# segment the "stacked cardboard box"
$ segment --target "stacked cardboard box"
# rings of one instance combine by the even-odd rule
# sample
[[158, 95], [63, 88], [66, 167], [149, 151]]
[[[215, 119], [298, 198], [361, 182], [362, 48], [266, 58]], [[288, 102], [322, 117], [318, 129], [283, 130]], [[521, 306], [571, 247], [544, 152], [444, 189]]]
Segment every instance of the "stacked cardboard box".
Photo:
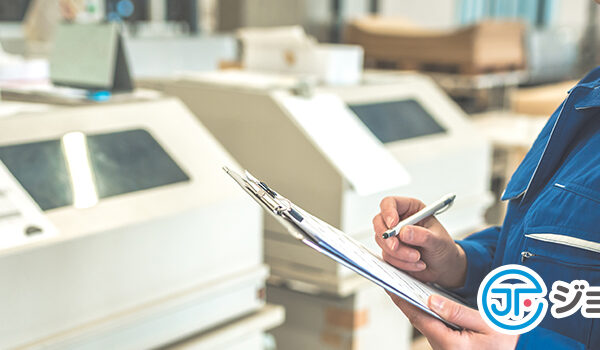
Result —
[[513, 92], [511, 96], [511, 105], [513, 112], [521, 114], [550, 116], [560, 105], [567, 96], [569, 89], [576, 85], [577, 81], [568, 81], [559, 83], [526, 88], [521, 88]]
[[520, 69], [524, 67], [525, 61], [523, 38], [524, 34], [524, 25], [518, 22], [500, 21], [485, 21], [466, 27], [450, 30], [438, 30], [421, 28], [401, 19], [374, 17], [368, 17], [352, 21], [347, 25], [345, 35], [346, 42], [363, 46], [367, 65], [384, 68], [416, 69], [471, 74]]

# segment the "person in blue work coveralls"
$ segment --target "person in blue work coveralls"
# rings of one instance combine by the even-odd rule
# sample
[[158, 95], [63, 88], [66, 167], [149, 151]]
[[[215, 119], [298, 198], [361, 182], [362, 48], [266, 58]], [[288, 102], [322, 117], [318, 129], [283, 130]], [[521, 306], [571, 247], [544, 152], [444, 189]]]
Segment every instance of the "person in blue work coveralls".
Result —
[[[404, 227], [398, 236], [385, 240], [380, 236], [383, 232], [424, 207], [419, 200], [401, 197], [386, 197], [380, 204], [381, 211], [373, 220], [377, 243], [383, 249], [382, 256], [387, 262], [423, 281], [434, 282], [472, 300], [476, 297], [481, 282], [491, 270], [506, 264], [519, 264], [529, 267], [539, 274], [549, 289], [555, 281], [587, 280], [590, 286], [600, 286], [600, 66], [571, 89], [568, 96], [552, 115], [509, 182], [501, 199], [509, 202], [503, 226], [488, 228], [460, 241], [454, 241], [436, 218], [432, 216], [417, 225]], [[468, 330], [456, 331], [397, 297], [392, 296], [395, 303], [407, 316], [413, 325], [427, 338], [434, 349], [600, 349], [600, 318], [585, 318], [578, 312], [566, 318], [554, 318], [549, 311], [537, 327], [519, 336], [499, 333], [488, 327], [477, 310], [466, 307], [439, 296], [430, 297], [428, 306], [440, 316]]]

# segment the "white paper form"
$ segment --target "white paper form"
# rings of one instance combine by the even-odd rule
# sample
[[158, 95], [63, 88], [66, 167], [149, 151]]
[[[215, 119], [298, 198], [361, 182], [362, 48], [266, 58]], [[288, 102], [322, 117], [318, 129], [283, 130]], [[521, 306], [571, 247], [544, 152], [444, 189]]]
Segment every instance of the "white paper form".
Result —
[[322, 249], [325, 249], [381, 282], [390, 287], [395, 294], [401, 294], [428, 310], [427, 302], [430, 295], [435, 294], [440, 294], [456, 301], [462, 303], [451, 296], [436, 288], [435, 289], [390, 265], [374, 254], [359, 242], [337, 229], [297, 207], [293, 208], [302, 213], [304, 219], [301, 226], [314, 238]]
[[33, 241], [47, 238], [56, 235], [57, 230], [43, 214], [38, 206], [1, 162], [0, 163], [0, 250], [15, 247]]

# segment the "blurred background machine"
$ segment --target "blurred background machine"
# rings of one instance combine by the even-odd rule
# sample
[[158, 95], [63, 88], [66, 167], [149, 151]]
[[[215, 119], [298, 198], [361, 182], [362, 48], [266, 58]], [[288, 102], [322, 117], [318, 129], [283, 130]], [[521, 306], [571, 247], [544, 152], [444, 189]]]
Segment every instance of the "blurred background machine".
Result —
[[[282, 285], [278, 286], [268, 285], [268, 302], [286, 306], [286, 320], [283, 325], [271, 331], [281, 349], [297, 350], [310, 349], [338, 350], [355, 349], [371, 349], [380, 347], [404, 349], [410, 349], [412, 334], [411, 327], [404, 316], [393, 311], [395, 306], [381, 288], [371, 284], [356, 289], [352, 294], [345, 296], [339, 296], [322, 293], [308, 293]], [[389, 327], [393, 328], [391, 336]]]
[[[52, 349], [107, 349], [151, 348], [185, 340], [177, 346], [203, 346], [208, 349], [264, 349], [262, 332], [283, 322], [282, 307], [265, 306], [264, 283], [269, 271], [262, 263], [262, 225], [260, 210], [221, 173], [221, 165], [236, 165], [234, 161], [186, 108], [176, 99], [157, 99], [150, 101], [68, 108], [54, 108], [44, 112], [26, 112], [0, 119], [0, 160], [9, 172], [3, 172], [0, 226], [17, 228], [1, 238], [0, 260], [1, 348], [12, 348], [17, 346]], [[21, 202], [29, 200], [29, 210], [11, 200], [11, 194], [22, 186]], [[235, 233], [236, 239], [224, 241], [225, 232]], [[21, 226], [18, 220], [32, 222]], [[11, 186], [6, 200], [6, 185]]]
[[[485, 224], [484, 213], [493, 200], [489, 191], [491, 148], [489, 142], [483, 137], [477, 134], [472, 124], [463, 111], [430, 79], [424, 75], [412, 73], [394, 73], [382, 71], [366, 71], [360, 84], [331, 87], [321, 87], [317, 90], [336, 94], [401, 163], [406, 167], [411, 177], [411, 183], [397, 190], [400, 195], [419, 198], [427, 203], [435, 201], [442, 193], [456, 192], [458, 198], [452, 209], [439, 218], [453, 236], [458, 237], [468, 234]], [[439, 173], [431, 171], [432, 165], [446, 175], [440, 180]], [[461, 155], [469, 157], [469, 163], [460, 161]]]
[[[414, 74], [399, 74], [367, 73], [359, 85], [308, 87], [302, 80], [287, 76], [262, 74], [240, 71], [227, 71], [220, 73], [191, 73], [158, 85], [165, 93], [178, 96], [209, 129], [243, 166], [270, 181], [275, 188], [331, 224], [355, 236], [369, 246], [374, 247], [370, 223], [384, 194], [413, 196], [429, 202], [448, 192], [456, 192], [458, 196], [453, 209], [439, 218], [456, 237], [468, 233], [484, 224], [483, 214], [490, 203], [489, 180], [490, 145], [483, 137], [479, 137], [464, 114], [427, 78]], [[321, 161], [316, 156], [324, 153], [330, 167], [335, 170], [335, 159], [313, 139], [330, 137], [346, 144], [345, 124], [338, 124], [348, 120], [361, 123], [362, 137], [375, 139], [406, 168], [411, 178], [411, 183], [391, 187], [383, 192], [367, 196], [356, 194], [362, 184], [349, 182], [349, 190], [340, 191], [353, 175], [343, 173], [329, 179]], [[282, 165], [272, 165], [267, 158], [276, 156], [277, 148], [294, 147], [292, 142], [281, 142], [297, 135], [311, 142], [298, 150], [298, 158], [289, 170]], [[280, 249], [266, 249], [267, 257], [296, 261]], [[312, 114], [314, 126], [307, 130], [296, 120]], [[312, 173], [319, 173], [320, 177], [311, 183], [296, 172], [305, 173], [310, 168]], [[324, 266], [325, 262], [303, 259], [308, 266]], [[262, 111], [251, 119], [247, 117], [246, 110]], [[267, 232], [282, 232], [282, 228], [267, 225]], [[307, 273], [306, 279], [316, 281], [316, 273]], [[365, 154], [353, 154], [358, 165]], [[319, 282], [338, 284], [328, 276]], [[428, 170], [433, 163], [440, 172], [435, 174]], [[342, 284], [329, 290], [340, 292], [344, 290]], [[291, 120], [292, 125], [283, 129], [283, 121]], [[471, 161], [467, 165], [462, 160], [466, 153]], [[273, 240], [273, 244], [281, 245], [281, 237]], [[276, 141], [264, 139], [273, 134]], [[363, 169], [367, 174], [378, 169]], [[448, 174], [442, 178], [437, 177], [439, 173]], [[313, 193], [329, 193], [317, 197]], [[315, 156], [307, 156], [314, 151]]]

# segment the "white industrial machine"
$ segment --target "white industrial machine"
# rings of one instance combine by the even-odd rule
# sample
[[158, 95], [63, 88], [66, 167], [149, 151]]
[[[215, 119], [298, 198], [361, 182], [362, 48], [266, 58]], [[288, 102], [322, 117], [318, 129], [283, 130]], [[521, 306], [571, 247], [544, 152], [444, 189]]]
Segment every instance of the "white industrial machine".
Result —
[[407, 319], [380, 287], [371, 284], [357, 290], [351, 295], [344, 297], [337, 297], [329, 295], [303, 293], [283, 287], [273, 286], [268, 286], [268, 299], [270, 303], [285, 305], [286, 311], [286, 320], [283, 325], [272, 330], [273, 335], [282, 349], [291, 350], [317, 349], [324, 350], [383, 349], [410, 349], [412, 340], [411, 325]]
[[[14, 224], [22, 206], [10, 204], [6, 198], [0, 199], [0, 225], [2, 232], [0, 251], [0, 348], [89, 349], [113, 349], [152, 348], [172, 343], [211, 329], [213, 333], [202, 335], [206, 349], [237, 349], [231, 336], [228, 346], [220, 346], [218, 334], [231, 334], [231, 327], [215, 331], [215, 327], [240, 317], [254, 317], [254, 327], [244, 335], [257, 334], [282, 322], [282, 309], [264, 309], [264, 284], [268, 271], [262, 263], [262, 227], [260, 209], [222, 173], [221, 166], [236, 163], [180, 102], [173, 98], [150, 101], [67, 108], [0, 118], [0, 160], [6, 167], [0, 188], [13, 177], [12, 193], [21, 185], [39, 209], [37, 214], [46, 221], [40, 222], [33, 213], [29, 224]], [[26, 195], [20, 195], [20, 202], [28, 200]], [[13, 229], [4, 235], [5, 227]]]
[[265, 350], [284, 349], [284, 347], [276, 347], [272, 336], [264, 334], [266, 331], [271, 329], [275, 325], [283, 323], [284, 313], [283, 307], [274, 305], [267, 305], [255, 313], [234, 320], [220, 327], [208, 331], [193, 337], [169, 345], [164, 348], [171, 350]]
[[[362, 85], [311, 88], [300, 79], [240, 71], [225, 71], [212, 73], [190, 73], [154, 86], [167, 93], [178, 96], [241, 164], [299, 205], [376, 250], [371, 223], [373, 217], [379, 210], [379, 202], [387, 195], [413, 196], [429, 203], [450, 192], [458, 194], [453, 208], [438, 217], [453, 235], [458, 236], [482, 226], [484, 210], [490, 204], [489, 181], [490, 146], [484, 138], [479, 136], [462, 111], [428, 79], [416, 74], [396, 74], [392, 77], [376, 73], [366, 73]], [[265, 230], [265, 255], [274, 275], [292, 281], [317, 285], [319, 290], [348, 296], [363, 280], [332, 261], [301, 246], [273, 221], [267, 219]], [[389, 164], [380, 162], [383, 151], [391, 155], [409, 172], [411, 182], [382, 181], [381, 174], [390, 171]], [[350, 157], [354, 167], [339, 168], [339, 156]], [[399, 180], [404, 175], [399, 172], [391, 174]], [[380, 147], [371, 147], [372, 138]], [[292, 152], [296, 157], [287, 157]]]
[[411, 176], [411, 182], [399, 189], [397, 195], [419, 198], [427, 203], [435, 201], [444, 193], [457, 193], [457, 199], [451, 209], [438, 217], [452, 235], [458, 237], [471, 233], [485, 224], [484, 215], [486, 210], [491, 204], [493, 198], [490, 189], [492, 147], [487, 138], [479, 132], [461, 109], [430, 79], [423, 75], [412, 73], [390, 73], [372, 71], [364, 74], [362, 83], [358, 85], [317, 88], [317, 91], [336, 94], [385, 146], [407, 169]]

